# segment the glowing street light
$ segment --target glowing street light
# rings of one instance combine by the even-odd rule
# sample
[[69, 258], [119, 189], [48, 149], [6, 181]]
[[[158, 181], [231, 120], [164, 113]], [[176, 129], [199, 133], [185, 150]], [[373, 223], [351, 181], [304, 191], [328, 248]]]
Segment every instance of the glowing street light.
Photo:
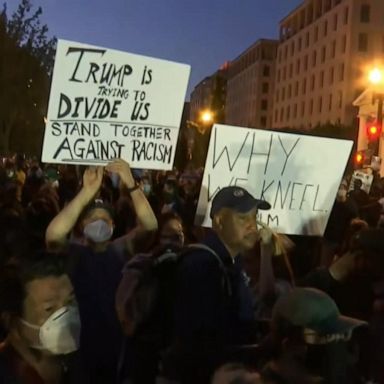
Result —
[[383, 82], [383, 71], [378, 68], [374, 68], [369, 72], [369, 76], [368, 77], [371, 84], [377, 85]]
[[206, 110], [201, 113], [201, 121], [206, 124], [209, 124], [213, 122], [213, 114], [210, 110]]

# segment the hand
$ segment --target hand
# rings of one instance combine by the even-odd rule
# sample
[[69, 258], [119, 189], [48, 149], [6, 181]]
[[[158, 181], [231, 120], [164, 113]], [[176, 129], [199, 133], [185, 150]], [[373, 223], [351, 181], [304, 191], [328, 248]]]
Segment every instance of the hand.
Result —
[[117, 159], [110, 163], [106, 166], [106, 170], [109, 172], [117, 173], [119, 175], [120, 179], [125, 185], [128, 188], [133, 188], [135, 185], [135, 181], [132, 174], [129, 164], [125, 161], [121, 159]]
[[262, 245], [271, 245], [273, 242], [273, 232], [268, 226], [263, 223], [259, 222], [256, 223], [262, 227], [259, 231], [259, 235], [261, 242]]
[[87, 198], [91, 199], [96, 195], [100, 188], [102, 183], [103, 177], [103, 167], [99, 166], [97, 167], [88, 167], [85, 171], [83, 175], [83, 191], [87, 194]]

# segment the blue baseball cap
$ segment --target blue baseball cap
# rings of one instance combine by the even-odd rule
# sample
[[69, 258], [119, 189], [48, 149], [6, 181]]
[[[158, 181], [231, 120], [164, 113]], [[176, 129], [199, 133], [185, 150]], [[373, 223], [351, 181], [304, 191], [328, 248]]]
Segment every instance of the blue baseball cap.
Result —
[[254, 208], [265, 210], [269, 210], [272, 206], [266, 201], [254, 198], [247, 190], [241, 187], [235, 186], [229, 186], [221, 189], [217, 192], [212, 201], [211, 209], [210, 213], [210, 217], [213, 218], [221, 209], [226, 208], [233, 210], [237, 212], [244, 213], [248, 212]]

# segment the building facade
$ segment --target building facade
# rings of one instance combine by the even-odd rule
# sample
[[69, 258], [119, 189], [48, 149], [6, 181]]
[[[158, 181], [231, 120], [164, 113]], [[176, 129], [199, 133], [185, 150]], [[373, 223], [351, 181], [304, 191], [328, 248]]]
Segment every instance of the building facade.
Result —
[[225, 63], [221, 68], [212, 75], [205, 78], [200, 83], [196, 85], [190, 96], [190, 120], [198, 124], [199, 122], [201, 113], [206, 110], [209, 110], [213, 112], [215, 122], [224, 122], [225, 116], [225, 106], [227, 82], [229, 63]]
[[274, 40], [261, 39], [257, 41], [239, 56], [231, 62], [229, 70], [227, 85], [227, 93], [225, 113], [226, 117], [225, 120], [226, 124], [233, 125], [257, 128], [266, 128], [271, 127], [272, 120], [274, 84], [275, 72], [275, 64], [278, 41]]
[[384, 0], [306, 0], [280, 22], [280, 42], [277, 54], [272, 126], [276, 128], [289, 128], [310, 129], [317, 125], [329, 123], [351, 125], [357, 113], [352, 103], [367, 86], [367, 73], [369, 69], [383, 62], [384, 52]]

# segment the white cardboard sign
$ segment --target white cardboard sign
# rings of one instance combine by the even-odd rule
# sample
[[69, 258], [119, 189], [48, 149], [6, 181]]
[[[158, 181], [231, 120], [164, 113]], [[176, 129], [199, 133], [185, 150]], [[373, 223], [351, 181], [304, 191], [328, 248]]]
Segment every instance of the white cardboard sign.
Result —
[[56, 54], [43, 147], [42, 162], [59, 163], [104, 165], [112, 159], [121, 157], [130, 163], [133, 168], [160, 169], [166, 170], [172, 169], [180, 123], [191, 66], [172, 62], [74, 42], [59, 40]]
[[365, 191], [365, 192], [369, 194], [373, 181], [373, 175], [367, 173], [363, 171], [355, 170], [352, 176], [349, 188], [349, 191], [352, 191], [354, 188], [354, 184], [356, 180], [361, 180], [362, 184], [362, 185], [361, 189]]
[[230, 185], [238, 185], [247, 189], [254, 197], [268, 201], [273, 207], [268, 211], [259, 211], [258, 219], [280, 233], [299, 235], [323, 235], [353, 144], [351, 141], [292, 134], [222, 125], [213, 125], [196, 217], [196, 225], [211, 226], [209, 215], [212, 198], [220, 188]]

